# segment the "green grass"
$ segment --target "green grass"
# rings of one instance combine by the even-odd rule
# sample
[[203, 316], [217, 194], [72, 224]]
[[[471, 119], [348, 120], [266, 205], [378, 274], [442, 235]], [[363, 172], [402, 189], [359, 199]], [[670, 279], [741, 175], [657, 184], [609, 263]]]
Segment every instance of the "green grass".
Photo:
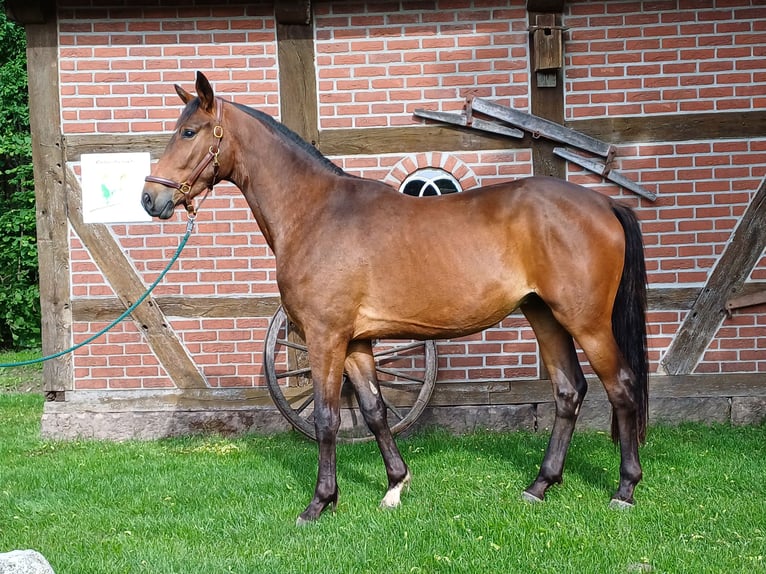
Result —
[[398, 441], [413, 472], [413, 485], [397, 511], [377, 509], [385, 484], [383, 467], [374, 444], [339, 446], [340, 503], [336, 514], [327, 514], [316, 524], [298, 529], [293, 522], [310, 498], [316, 474], [316, 446], [293, 435], [239, 438], [203, 437], [145, 442], [53, 442], [38, 439], [42, 400], [39, 395], [0, 392], [0, 551], [32, 547], [47, 556], [57, 574], [82, 573], [391, 573], [430, 572], [609, 573], [634, 572], [677, 573], [766, 572], [766, 426], [745, 428], [690, 426], [652, 429], [642, 454], [646, 479], [637, 487], [637, 507], [625, 512], [606, 507], [617, 477], [618, 454], [604, 433], [578, 433], [574, 439], [564, 484], [551, 490], [545, 504], [531, 505], [520, 501], [520, 492], [534, 476], [548, 437], [526, 433], [480, 434], [458, 438], [439, 433], [424, 434]]
[[[17, 367], [0, 368], [0, 392], [7, 391], [22, 391], [26, 392], [33, 391], [41, 391], [42, 387], [42, 363]], [[41, 358], [41, 353], [38, 348], [37, 350], [10, 351], [0, 351], [0, 364], [8, 364]]]

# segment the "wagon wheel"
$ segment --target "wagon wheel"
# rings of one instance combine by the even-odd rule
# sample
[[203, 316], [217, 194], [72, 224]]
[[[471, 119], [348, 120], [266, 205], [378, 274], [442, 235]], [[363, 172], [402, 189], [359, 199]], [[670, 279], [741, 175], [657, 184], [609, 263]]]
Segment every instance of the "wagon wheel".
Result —
[[[433, 392], [437, 371], [437, 356], [434, 341], [386, 341], [373, 341], [373, 352], [382, 397], [388, 409], [388, 420], [394, 435], [410, 427], [423, 412]], [[271, 320], [267, 331], [264, 359], [268, 389], [278, 409], [296, 429], [311, 439], [316, 440], [313, 413], [313, 387], [306, 346], [292, 328], [281, 305]], [[346, 442], [361, 442], [370, 440], [374, 437], [367, 427], [358, 406], [351, 382], [344, 376], [341, 397], [341, 425], [337, 439]]]

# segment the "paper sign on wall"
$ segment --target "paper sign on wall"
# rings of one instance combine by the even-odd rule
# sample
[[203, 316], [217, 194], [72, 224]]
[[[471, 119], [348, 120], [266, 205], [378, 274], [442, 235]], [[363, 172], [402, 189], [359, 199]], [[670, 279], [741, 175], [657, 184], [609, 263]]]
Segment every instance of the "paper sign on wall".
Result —
[[144, 179], [150, 172], [150, 154], [146, 152], [120, 153], [86, 154], [81, 155], [83, 222], [88, 223], [117, 223], [148, 222], [152, 219], [141, 206], [141, 194], [144, 184]]

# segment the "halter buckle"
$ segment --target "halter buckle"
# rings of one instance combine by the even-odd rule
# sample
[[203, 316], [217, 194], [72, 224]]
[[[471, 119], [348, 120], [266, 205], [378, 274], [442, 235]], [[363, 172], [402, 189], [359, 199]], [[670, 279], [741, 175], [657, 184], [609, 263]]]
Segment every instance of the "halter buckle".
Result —
[[220, 140], [223, 138], [224, 132], [223, 127], [220, 125], [216, 125], [213, 130], [213, 134], [216, 139]]

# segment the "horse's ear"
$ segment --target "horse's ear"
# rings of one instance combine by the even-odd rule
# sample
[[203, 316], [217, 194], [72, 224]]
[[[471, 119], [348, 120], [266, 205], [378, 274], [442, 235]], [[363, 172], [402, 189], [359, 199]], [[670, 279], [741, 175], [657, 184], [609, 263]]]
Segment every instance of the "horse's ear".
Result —
[[174, 87], [176, 92], [185, 105], [195, 97], [192, 94], [183, 89], [180, 85], [176, 84]]
[[213, 89], [205, 75], [198, 71], [196, 78], [196, 88], [200, 103], [201, 108], [208, 113], [212, 113], [215, 109], [215, 98]]

